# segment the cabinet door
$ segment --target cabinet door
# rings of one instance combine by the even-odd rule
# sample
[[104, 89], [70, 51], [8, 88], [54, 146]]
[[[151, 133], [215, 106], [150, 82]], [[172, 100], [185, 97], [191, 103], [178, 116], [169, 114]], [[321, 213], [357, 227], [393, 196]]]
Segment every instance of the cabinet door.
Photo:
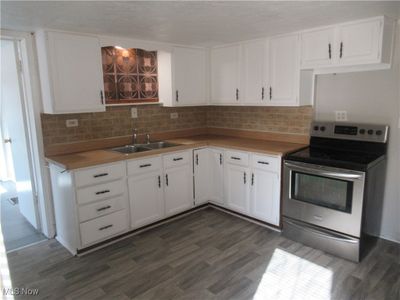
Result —
[[243, 213], [248, 214], [249, 212], [249, 184], [250, 176], [248, 168], [235, 165], [227, 163], [226, 166], [226, 174], [225, 172], [226, 184], [225, 183], [226, 190], [225, 192], [226, 196], [227, 206], [233, 210]]
[[329, 66], [333, 64], [335, 55], [337, 50], [334, 44], [335, 31], [335, 27], [329, 27], [305, 32], [301, 34], [301, 67], [306, 69], [310, 69], [314, 68], [319, 67]]
[[267, 97], [265, 79], [267, 52], [266, 41], [262, 40], [260, 41], [250, 42], [243, 44], [242, 83], [242, 94], [239, 101], [244, 104], [261, 104], [266, 102]]
[[219, 204], [224, 205], [224, 173], [223, 162], [224, 156], [222, 150], [210, 149], [210, 175], [209, 179], [211, 182], [209, 187], [210, 191], [210, 200], [214, 201]]
[[194, 179], [195, 205], [199, 205], [209, 201], [209, 197], [210, 181], [209, 158], [210, 157], [208, 149], [199, 149], [194, 151]]
[[48, 53], [50, 61], [50, 74], [53, 85], [53, 113], [88, 112], [104, 111], [105, 107], [103, 101], [103, 82], [101, 49], [98, 37], [82, 36], [71, 34], [48, 32], [47, 36], [49, 49]]
[[254, 169], [252, 175], [251, 182], [252, 186], [251, 197], [251, 215], [256, 218], [274, 225], [279, 226], [280, 202], [280, 182], [278, 173], [258, 169]]
[[214, 104], [235, 104], [239, 101], [240, 95], [239, 85], [240, 65], [239, 61], [240, 59], [240, 46], [236, 45], [234, 46], [215, 48], [211, 50], [211, 102]]
[[206, 104], [207, 101], [206, 96], [206, 54], [204, 49], [200, 49], [180, 47], [175, 47], [173, 51], [173, 66], [174, 82], [173, 99], [176, 105], [191, 105]]
[[154, 172], [141, 175], [134, 176], [128, 178], [129, 195], [130, 199], [131, 223], [131, 227], [136, 228], [151, 223], [160, 219], [164, 216], [164, 205], [163, 200], [161, 172]]
[[269, 41], [269, 81], [270, 85], [268, 91], [269, 105], [296, 105], [298, 101], [299, 71], [299, 35], [286, 35], [286, 36], [271, 38]]
[[164, 177], [165, 182], [165, 186], [164, 190], [166, 215], [169, 216], [191, 208], [193, 204], [193, 177], [191, 168], [189, 164], [177, 167], [165, 169], [165, 173]]
[[340, 25], [338, 29], [338, 38], [337, 51], [339, 58], [339, 64], [352, 64], [373, 62], [378, 60], [380, 56], [380, 41], [382, 32], [383, 20], [381, 19], [376, 19], [372, 20], [368, 20]]

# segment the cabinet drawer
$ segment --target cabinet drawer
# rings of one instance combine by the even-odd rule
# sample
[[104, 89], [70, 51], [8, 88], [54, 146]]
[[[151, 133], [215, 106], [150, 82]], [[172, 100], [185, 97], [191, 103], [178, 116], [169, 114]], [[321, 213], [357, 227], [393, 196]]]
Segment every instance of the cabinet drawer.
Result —
[[162, 167], [161, 158], [162, 157], [158, 156], [157, 157], [153, 157], [128, 161], [128, 175], [138, 175], [149, 172], [153, 171], [157, 171], [161, 169]]
[[118, 197], [98, 202], [78, 207], [79, 218], [80, 222], [84, 222], [98, 217], [118, 211], [122, 209], [126, 208], [127, 199], [125, 195], [123, 195]]
[[163, 161], [165, 169], [166, 168], [173, 167], [189, 163], [191, 161], [190, 156], [191, 152], [187, 151], [183, 152], [178, 152], [166, 155], [163, 156]]
[[91, 185], [114, 180], [124, 177], [126, 173], [125, 162], [118, 162], [120, 163], [103, 165], [96, 167], [79, 170], [75, 172], [75, 183], [76, 187], [86, 186], [87, 185]]
[[267, 156], [263, 155], [259, 155], [253, 154], [252, 157], [252, 167], [255, 168], [271, 171], [278, 172], [280, 172], [281, 165], [281, 161], [280, 157]]
[[95, 201], [113, 197], [124, 193], [126, 189], [126, 183], [123, 179], [115, 181], [101, 184], [84, 188], [77, 189], [77, 200], [78, 204], [83, 204]]
[[128, 223], [127, 210], [122, 210], [111, 214], [80, 224], [80, 228], [82, 245], [85, 246], [112, 236], [116, 234], [124, 232], [128, 229]]
[[234, 151], [226, 151], [226, 156], [225, 154], [226, 160], [226, 162], [238, 165], [247, 166], [248, 166], [249, 162], [249, 154], [244, 152]]

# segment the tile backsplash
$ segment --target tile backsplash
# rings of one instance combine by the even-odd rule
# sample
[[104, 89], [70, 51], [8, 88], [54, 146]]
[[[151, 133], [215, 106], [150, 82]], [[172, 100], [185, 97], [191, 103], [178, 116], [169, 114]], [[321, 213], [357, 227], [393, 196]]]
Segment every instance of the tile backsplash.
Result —
[[[299, 134], [307, 134], [312, 119], [313, 111], [312, 106], [300, 107], [240, 107], [216, 106], [169, 108], [156, 105], [147, 105], [143, 106], [136, 106], [139, 118], [131, 119], [131, 106], [107, 107], [106, 112], [55, 115], [47, 114], [42, 114], [41, 119], [42, 123], [44, 144], [48, 145], [89, 140], [94, 139], [130, 135], [133, 128], [137, 128], [140, 133], [150, 133], [197, 128], [213, 127], [250, 130]], [[67, 119], [78, 119], [78, 127], [66, 127]], [[170, 113], [178, 113], [178, 118], [171, 120]]]

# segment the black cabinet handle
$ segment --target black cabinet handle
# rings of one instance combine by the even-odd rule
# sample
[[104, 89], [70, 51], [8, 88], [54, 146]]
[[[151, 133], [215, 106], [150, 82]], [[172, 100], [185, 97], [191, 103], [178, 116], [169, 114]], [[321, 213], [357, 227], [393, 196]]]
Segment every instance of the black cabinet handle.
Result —
[[179, 161], [184, 159], [181, 157], [177, 158], [173, 158], [173, 161]]
[[162, 176], [158, 175], [158, 187], [161, 188], [161, 177]]
[[331, 43], [328, 44], [328, 49], [329, 59], [331, 59], [332, 58], [331, 53]]
[[256, 163], [262, 164], [269, 165], [269, 162], [259, 161]]
[[244, 182], [245, 185], [247, 181], [246, 176], [246, 172], [244, 172], [244, 178], [243, 176]]
[[109, 225], [107, 225], [99, 228], [98, 230], [100, 231], [113, 227], [113, 225], [111, 224]]
[[140, 165], [140, 168], [150, 167], [152, 165], [150, 164], [142, 164], [144, 165]]
[[93, 175], [94, 178], [103, 177], [108, 175], [108, 173], [103, 173], [99, 174]]
[[261, 99], [264, 100], [264, 94], [265, 90], [263, 86], [262, 88]]
[[199, 165], [199, 158], [197, 153], [196, 156], [196, 165]]
[[253, 187], [254, 183], [254, 173], [252, 173], [251, 184]]
[[222, 154], [220, 154], [219, 157], [220, 165], [222, 165]]
[[94, 194], [98, 195], [108, 193], [111, 191], [109, 190], [104, 190], [102, 191], [97, 192]]
[[104, 104], [104, 97], [103, 92], [104, 91], [100, 90], [100, 94], [101, 104]]
[[166, 184], [168, 187], [168, 174], [166, 174]]
[[176, 91], [176, 102], [180, 101], [179, 100], [179, 93], [177, 89]]
[[237, 157], [235, 157], [231, 156], [231, 159], [236, 160], [241, 160], [241, 158]]
[[110, 207], [112, 206], [108, 205], [97, 209], [98, 212], [106, 210], [112, 208]]
[[341, 42], [340, 45], [340, 58], [342, 58], [343, 54], [343, 42]]
[[270, 85], [269, 92], [269, 99], [272, 100], [272, 88]]
[[238, 102], [239, 98], [239, 90], [240, 89], [236, 88], [236, 99]]

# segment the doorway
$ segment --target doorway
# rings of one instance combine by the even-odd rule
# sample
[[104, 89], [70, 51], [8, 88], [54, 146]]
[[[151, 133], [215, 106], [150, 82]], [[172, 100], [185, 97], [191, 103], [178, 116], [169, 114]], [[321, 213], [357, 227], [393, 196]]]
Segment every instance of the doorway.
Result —
[[35, 190], [35, 175], [33, 168], [30, 139], [26, 114], [25, 99], [26, 91], [22, 76], [20, 46], [18, 40], [0, 39], [1, 67], [0, 87], [1, 91], [0, 104], [0, 173], [1, 229], [6, 251], [11, 251], [47, 239], [41, 232], [37, 194]]

